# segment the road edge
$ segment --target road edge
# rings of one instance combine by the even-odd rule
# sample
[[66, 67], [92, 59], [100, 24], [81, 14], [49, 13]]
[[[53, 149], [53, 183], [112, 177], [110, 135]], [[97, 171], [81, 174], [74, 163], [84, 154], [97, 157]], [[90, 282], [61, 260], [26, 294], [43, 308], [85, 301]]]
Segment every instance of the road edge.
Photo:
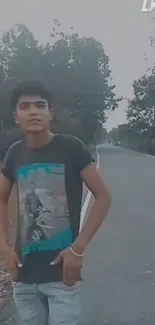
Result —
[[149, 157], [150, 158], [154, 158], [155, 160], [155, 156], [144, 153], [143, 152], [134, 150], [119, 146], [116, 146], [119, 148], [129, 152], [140, 154], [143, 156]]

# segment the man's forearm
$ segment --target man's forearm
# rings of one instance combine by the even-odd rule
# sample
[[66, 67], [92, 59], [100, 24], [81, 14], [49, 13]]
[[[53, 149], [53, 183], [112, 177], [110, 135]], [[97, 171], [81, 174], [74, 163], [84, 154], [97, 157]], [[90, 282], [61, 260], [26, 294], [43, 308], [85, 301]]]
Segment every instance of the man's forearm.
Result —
[[100, 227], [108, 211], [111, 204], [111, 197], [109, 193], [107, 191], [107, 193], [104, 197], [102, 196], [96, 198], [95, 202], [85, 223], [81, 231], [81, 232], [73, 244], [74, 249], [78, 254], [82, 254], [97, 231]]
[[5, 248], [8, 244], [8, 204], [6, 203], [0, 202], [0, 253], [2, 253]]

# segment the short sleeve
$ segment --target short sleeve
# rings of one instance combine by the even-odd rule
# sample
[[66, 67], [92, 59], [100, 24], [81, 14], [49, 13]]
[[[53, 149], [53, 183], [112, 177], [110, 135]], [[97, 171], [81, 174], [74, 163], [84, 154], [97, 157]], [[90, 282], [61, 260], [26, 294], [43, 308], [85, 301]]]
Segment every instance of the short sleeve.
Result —
[[14, 168], [13, 157], [13, 153], [11, 147], [10, 147], [7, 152], [4, 159], [1, 172], [9, 181], [14, 182]]
[[73, 137], [72, 142], [72, 158], [75, 165], [78, 171], [79, 172], [80, 172], [84, 169], [90, 164], [95, 162], [95, 160], [92, 155], [90, 151], [86, 145], [79, 139], [75, 137]]

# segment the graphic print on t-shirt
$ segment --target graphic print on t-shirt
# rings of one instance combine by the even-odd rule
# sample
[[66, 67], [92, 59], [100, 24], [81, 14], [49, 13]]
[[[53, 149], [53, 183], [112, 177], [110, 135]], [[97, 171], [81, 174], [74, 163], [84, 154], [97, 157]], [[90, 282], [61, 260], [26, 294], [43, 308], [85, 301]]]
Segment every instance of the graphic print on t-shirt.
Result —
[[22, 167], [18, 169], [17, 173], [19, 193], [19, 206], [20, 228], [20, 236], [22, 248], [22, 253], [23, 255], [38, 251], [61, 250], [71, 245], [72, 241], [72, 234], [70, 226], [65, 187], [65, 169], [64, 165], [54, 164], [47, 164], [43, 163], [41, 164], [34, 164]]

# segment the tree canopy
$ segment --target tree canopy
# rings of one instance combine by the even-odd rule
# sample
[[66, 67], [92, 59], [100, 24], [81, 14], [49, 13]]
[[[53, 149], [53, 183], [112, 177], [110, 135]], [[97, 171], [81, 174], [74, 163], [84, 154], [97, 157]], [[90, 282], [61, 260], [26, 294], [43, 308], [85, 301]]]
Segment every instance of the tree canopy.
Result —
[[137, 80], [133, 81], [133, 92], [134, 94], [132, 99], [128, 100], [128, 105], [126, 110], [127, 122], [126, 124], [120, 125], [116, 128], [112, 129], [109, 135], [113, 138], [114, 143], [121, 142], [123, 146], [142, 151], [146, 152], [155, 153], [155, 72], [154, 67], [150, 74], [146, 74]]
[[113, 143], [113, 144], [117, 145], [120, 144], [126, 146], [127, 146], [128, 142], [129, 128], [128, 124], [124, 123], [126, 124], [122, 124], [118, 125], [118, 127], [113, 128], [109, 133], [109, 139], [111, 139]]
[[155, 137], [155, 81], [154, 70], [151, 75], [145, 75], [138, 80], [133, 83], [134, 95], [133, 99], [129, 100], [129, 103], [127, 111], [127, 116], [128, 124], [130, 129], [130, 133], [129, 135], [132, 142], [137, 140], [138, 147], [143, 151], [151, 152], [153, 148], [152, 149], [153, 140]]
[[1, 131], [14, 125], [9, 102], [9, 95], [12, 88], [18, 83], [24, 80], [41, 80], [52, 90], [53, 96], [53, 106], [55, 110], [55, 119], [54, 126], [56, 129], [65, 133], [72, 133], [82, 138], [89, 143], [93, 141], [100, 127], [106, 120], [106, 111], [113, 110], [118, 106], [119, 98], [116, 98], [115, 91], [115, 86], [111, 84], [111, 72], [109, 66], [109, 59], [105, 52], [101, 43], [92, 37], [81, 37], [71, 29], [71, 33], [67, 36], [62, 32], [58, 21], [55, 19], [53, 29], [50, 38], [50, 42], [44, 45], [39, 43], [25, 25], [17, 24], [10, 31], [4, 32], [0, 44], [0, 111]]

